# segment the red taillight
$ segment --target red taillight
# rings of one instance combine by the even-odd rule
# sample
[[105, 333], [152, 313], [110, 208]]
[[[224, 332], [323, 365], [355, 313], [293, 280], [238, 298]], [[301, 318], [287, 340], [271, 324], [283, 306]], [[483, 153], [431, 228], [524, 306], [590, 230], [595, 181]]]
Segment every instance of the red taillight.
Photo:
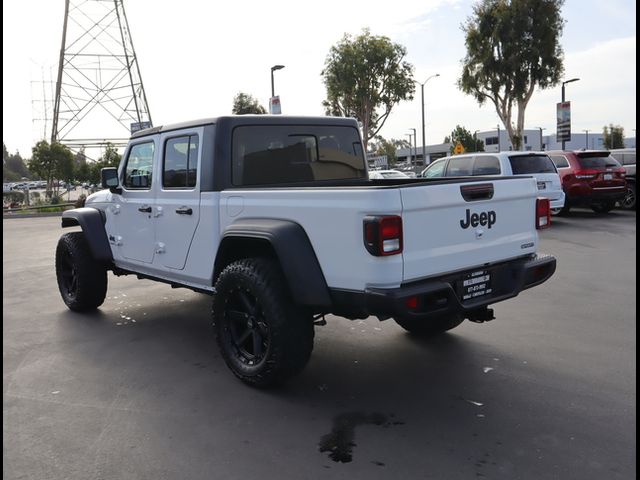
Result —
[[548, 198], [537, 198], [536, 203], [536, 229], [543, 229], [547, 228], [551, 225], [551, 221], [550, 202]]
[[600, 172], [597, 170], [587, 169], [589, 170], [579, 170], [575, 172], [575, 178], [580, 179], [586, 179], [595, 178]]
[[414, 310], [418, 308], [418, 297], [416, 296], [412, 296], [405, 299], [405, 304], [408, 309]]
[[364, 218], [364, 243], [368, 252], [375, 256], [387, 256], [401, 253], [403, 248], [402, 219], [400, 216], [369, 216]]

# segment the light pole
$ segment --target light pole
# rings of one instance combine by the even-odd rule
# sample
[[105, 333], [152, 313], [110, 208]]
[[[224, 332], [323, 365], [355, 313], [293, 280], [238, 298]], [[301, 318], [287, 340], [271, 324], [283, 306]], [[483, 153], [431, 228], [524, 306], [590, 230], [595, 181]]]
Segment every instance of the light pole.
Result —
[[497, 128], [498, 142], [498, 151], [499, 153], [501, 149], [500, 134], [500, 129], [499, 124], [497, 124]]
[[581, 130], [586, 133], [585, 145], [585, 149], [588, 149], [588, 145], [589, 131], [591, 130], [587, 129]]
[[476, 150], [477, 152], [477, 143], [478, 139], [477, 138], [477, 133], [481, 130], [475, 130], [473, 134], [474, 143], [473, 147], [475, 152]]
[[271, 89], [272, 99], [275, 95], [274, 84], [274, 76], [273, 72], [276, 70], [279, 70], [284, 68], [284, 65], [275, 65], [271, 67]]
[[[413, 128], [408, 129], [413, 131], [414, 145], [414, 160], [417, 165], [417, 137], [416, 130], [417, 129]], [[412, 161], [411, 166], [414, 166], [413, 162]]]
[[[561, 91], [561, 102], [564, 103], [565, 101], [565, 84], [573, 82], [580, 80], [579, 78], [572, 78], [572, 79], [565, 81], [562, 82]], [[562, 144], [562, 149], [564, 152], [565, 148], [565, 143], [566, 143], [563, 139]]]
[[538, 128], [540, 132], [540, 150], [542, 151], [544, 150], [543, 135], [543, 130], [547, 129], [544, 127], [538, 127]]
[[409, 163], [412, 164], [412, 154], [411, 150], [412, 146], [412, 140], [411, 142], [412, 136], [414, 134], [409, 133], [404, 135], [410, 136], [409, 137]]
[[426, 153], [425, 148], [426, 150], [425, 131], [425, 114], [424, 91], [424, 87], [427, 82], [432, 78], [440, 76], [441, 74], [437, 73], [427, 78], [423, 83], [418, 82], [421, 87], [421, 100], [422, 122], [422, 146], [423, 160], [423, 164], [426, 165]]

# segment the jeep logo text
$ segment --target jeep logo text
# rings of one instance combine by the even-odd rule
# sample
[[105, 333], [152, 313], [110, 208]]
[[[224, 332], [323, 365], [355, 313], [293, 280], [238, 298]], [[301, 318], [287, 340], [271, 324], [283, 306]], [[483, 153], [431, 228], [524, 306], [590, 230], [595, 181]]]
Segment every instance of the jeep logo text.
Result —
[[473, 227], [482, 226], [486, 226], [490, 229], [494, 225], [496, 221], [496, 211], [481, 212], [480, 214], [476, 213], [471, 214], [470, 209], [466, 209], [466, 219], [460, 220], [460, 224], [463, 229], [467, 229], [469, 226]]

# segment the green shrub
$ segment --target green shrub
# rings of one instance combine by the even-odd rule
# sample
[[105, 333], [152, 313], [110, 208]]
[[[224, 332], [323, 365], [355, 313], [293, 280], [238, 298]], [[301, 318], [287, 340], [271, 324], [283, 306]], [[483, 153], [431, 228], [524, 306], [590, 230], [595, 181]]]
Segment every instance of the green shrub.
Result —
[[74, 206], [76, 207], [74, 208], [80, 208], [84, 207], [86, 199], [86, 195], [85, 194], [81, 194], [75, 202]]
[[21, 191], [11, 191], [9, 192], [3, 192], [3, 203], [16, 203], [20, 204], [24, 202], [25, 196], [25, 194]]

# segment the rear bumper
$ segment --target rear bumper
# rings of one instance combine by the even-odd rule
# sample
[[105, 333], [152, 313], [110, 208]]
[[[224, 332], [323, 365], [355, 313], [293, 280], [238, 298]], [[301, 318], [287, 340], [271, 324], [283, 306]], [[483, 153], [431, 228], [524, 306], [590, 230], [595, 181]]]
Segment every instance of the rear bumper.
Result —
[[[334, 313], [345, 317], [365, 318], [374, 314], [382, 318], [397, 317], [424, 319], [445, 314], [459, 314], [466, 318], [492, 304], [517, 296], [521, 291], [543, 283], [552, 276], [556, 268], [556, 260], [554, 256], [541, 254], [506, 262], [482, 266], [467, 271], [407, 284], [395, 289], [382, 289], [374, 288], [359, 292], [332, 289], [331, 294], [334, 305]], [[478, 270], [488, 270], [491, 275], [492, 293], [462, 302], [459, 284], [465, 274]], [[407, 306], [407, 300], [417, 296], [417, 305], [414, 309]]]
[[626, 184], [619, 187], [611, 187], [575, 189], [570, 190], [566, 198], [566, 204], [573, 206], [588, 206], [594, 203], [606, 201], [618, 201], [624, 198], [626, 191]]
[[550, 200], [550, 208], [555, 209], [560, 209], [564, 207], [565, 201], [565, 195], [562, 191], [560, 196], [554, 199], [549, 198]]

